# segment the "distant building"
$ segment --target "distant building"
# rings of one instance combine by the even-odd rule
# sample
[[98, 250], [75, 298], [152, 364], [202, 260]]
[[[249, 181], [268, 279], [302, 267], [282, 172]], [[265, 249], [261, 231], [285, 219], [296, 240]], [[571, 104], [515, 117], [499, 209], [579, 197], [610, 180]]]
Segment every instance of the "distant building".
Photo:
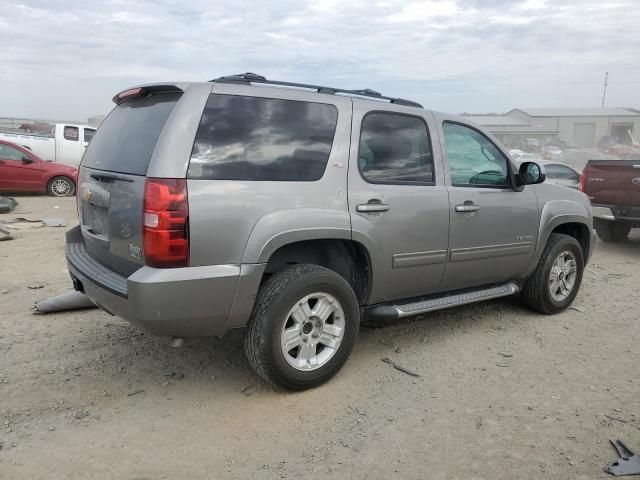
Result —
[[541, 145], [557, 143], [581, 147], [595, 147], [604, 139], [626, 144], [632, 143], [628, 131], [634, 134], [640, 132], [640, 112], [622, 108], [518, 108], [501, 115], [465, 115], [471, 120], [487, 129], [507, 147], [519, 147], [532, 142], [527, 139], [535, 139]]

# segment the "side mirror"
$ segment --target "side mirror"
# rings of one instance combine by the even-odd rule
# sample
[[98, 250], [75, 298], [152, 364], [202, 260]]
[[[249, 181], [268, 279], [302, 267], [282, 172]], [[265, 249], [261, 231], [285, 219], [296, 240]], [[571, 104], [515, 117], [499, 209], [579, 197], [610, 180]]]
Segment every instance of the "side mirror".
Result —
[[542, 166], [534, 162], [523, 162], [519, 168], [519, 172], [518, 176], [521, 184], [526, 185], [538, 184], [543, 183], [546, 179], [546, 172]]
[[33, 163], [33, 159], [28, 156], [24, 155], [22, 158], [22, 162], [26, 164], [28, 164]]

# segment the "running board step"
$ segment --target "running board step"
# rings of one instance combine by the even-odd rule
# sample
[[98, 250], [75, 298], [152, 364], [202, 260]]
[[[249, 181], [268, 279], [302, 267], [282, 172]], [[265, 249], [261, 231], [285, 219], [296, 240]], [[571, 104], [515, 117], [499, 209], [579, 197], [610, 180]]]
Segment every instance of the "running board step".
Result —
[[417, 315], [437, 310], [483, 301], [513, 295], [520, 290], [514, 281], [509, 283], [491, 286], [480, 289], [467, 290], [441, 295], [436, 295], [411, 302], [405, 303], [391, 303], [374, 305], [365, 309], [364, 316], [367, 319], [384, 320], [389, 320]]

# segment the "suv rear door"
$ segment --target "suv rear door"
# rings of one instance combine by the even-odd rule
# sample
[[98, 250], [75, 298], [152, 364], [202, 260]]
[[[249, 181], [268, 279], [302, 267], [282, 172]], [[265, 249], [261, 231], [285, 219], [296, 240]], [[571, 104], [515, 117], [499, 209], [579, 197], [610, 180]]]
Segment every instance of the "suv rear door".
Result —
[[488, 136], [475, 127], [462, 123], [459, 119], [437, 114], [438, 130], [445, 155], [445, 163], [451, 209], [451, 223], [449, 245], [449, 258], [442, 286], [446, 290], [470, 287], [510, 280], [521, 276], [530, 264], [538, 234], [538, 212], [537, 199], [533, 185], [515, 190], [513, 183], [512, 166], [507, 157]]
[[[151, 88], [141, 97], [130, 98], [117, 105], [103, 122], [88, 146], [81, 165], [78, 180], [78, 207], [83, 238], [90, 255], [113, 270], [127, 277], [145, 263], [142, 234], [143, 207], [146, 176], [185, 178], [189, 152], [194, 138], [198, 120], [207, 97], [203, 94], [192, 126], [186, 117], [179, 115], [177, 105], [188, 100], [188, 92], [182, 94], [177, 88], [169, 89], [165, 88], [156, 93]], [[164, 175], [155, 174], [150, 170], [162, 170], [162, 166], [151, 159], [157, 160], [159, 144], [172, 144], [172, 136], [187, 145], [183, 154], [176, 148], [164, 148], [162, 161], [166, 156], [166, 149], [175, 154], [170, 168], [164, 169]], [[170, 118], [175, 111], [180, 118], [171, 122]]]
[[432, 115], [426, 110], [383, 104], [373, 110], [370, 102], [362, 102], [354, 99], [348, 187], [349, 191], [349, 205], [354, 240], [366, 237], [370, 243], [373, 278], [370, 302], [374, 303], [426, 294], [438, 290], [444, 271], [448, 242], [449, 220], [449, 203], [443, 177], [440, 150], [437, 146], [437, 136]]

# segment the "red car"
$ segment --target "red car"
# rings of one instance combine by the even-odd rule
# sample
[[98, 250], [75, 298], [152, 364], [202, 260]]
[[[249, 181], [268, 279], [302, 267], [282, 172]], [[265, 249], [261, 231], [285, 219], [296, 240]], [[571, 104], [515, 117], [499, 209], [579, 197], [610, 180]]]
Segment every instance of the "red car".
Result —
[[59, 197], [75, 195], [78, 167], [43, 160], [29, 150], [16, 144], [0, 140], [0, 191], [23, 192], [46, 192], [50, 195]]

